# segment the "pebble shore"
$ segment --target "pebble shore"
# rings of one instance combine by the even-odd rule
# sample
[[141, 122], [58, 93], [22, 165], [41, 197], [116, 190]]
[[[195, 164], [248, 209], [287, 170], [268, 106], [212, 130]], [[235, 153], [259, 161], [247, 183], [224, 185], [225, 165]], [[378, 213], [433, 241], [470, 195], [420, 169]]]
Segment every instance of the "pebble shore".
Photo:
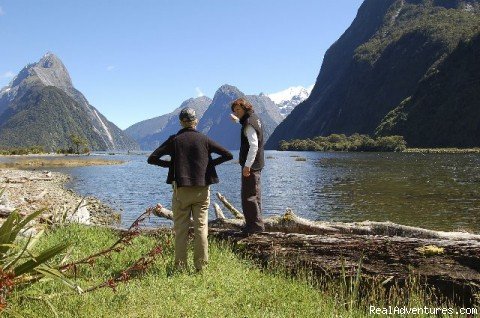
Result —
[[65, 217], [67, 221], [87, 224], [108, 225], [115, 225], [119, 223], [120, 219], [120, 214], [94, 197], [82, 197], [71, 190], [65, 188], [65, 184], [70, 178], [68, 175], [56, 172], [52, 172], [47, 170], [36, 171], [30, 170], [0, 169], [0, 193], [4, 191], [0, 198], [0, 224], [13, 210], [17, 210], [21, 215], [27, 215], [39, 209], [46, 209], [39, 219], [40, 222], [48, 222], [61, 220]]

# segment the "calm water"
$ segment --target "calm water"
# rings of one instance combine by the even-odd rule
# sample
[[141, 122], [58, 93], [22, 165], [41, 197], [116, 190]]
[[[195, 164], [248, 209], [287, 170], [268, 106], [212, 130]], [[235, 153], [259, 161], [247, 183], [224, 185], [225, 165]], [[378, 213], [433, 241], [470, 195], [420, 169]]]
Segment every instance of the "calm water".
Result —
[[[314, 220], [341, 221], [347, 222], [368, 220], [392, 222], [441, 230], [467, 230], [480, 233], [480, 154], [420, 154], [398, 153], [330, 153], [308, 152], [285, 152], [267, 151], [265, 168], [262, 177], [264, 215], [282, 214], [288, 206], [301, 216]], [[106, 158], [126, 160], [126, 164], [115, 166], [85, 167], [58, 170], [69, 173], [73, 178], [67, 186], [84, 195], [93, 195], [123, 212], [122, 223], [126, 227], [147, 207], [159, 203], [171, 208], [171, 188], [165, 183], [167, 170], [146, 164], [147, 154], [141, 155], [113, 155]], [[222, 183], [212, 186], [212, 201], [218, 202], [214, 194], [218, 191], [222, 193], [236, 206], [240, 208], [240, 166], [235, 162], [229, 162], [216, 167]], [[153, 217], [149, 225], [171, 224]], [[297, 156], [304, 157], [307, 161], [297, 161]], [[214, 216], [212, 205], [209, 215]]]

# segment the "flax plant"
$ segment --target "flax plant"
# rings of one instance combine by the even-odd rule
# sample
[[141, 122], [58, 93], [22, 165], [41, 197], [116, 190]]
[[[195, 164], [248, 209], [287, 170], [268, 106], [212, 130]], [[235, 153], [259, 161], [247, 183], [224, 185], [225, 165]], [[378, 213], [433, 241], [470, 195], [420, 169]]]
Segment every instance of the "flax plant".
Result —
[[[5, 221], [0, 228], [0, 312], [6, 306], [8, 294], [16, 287], [36, 282], [45, 277], [52, 278], [60, 281], [75, 289], [79, 290], [79, 287], [68, 279], [59, 271], [53, 267], [47, 264], [49, 260], [63, 252], [70, 245], [63, 242], [34, 254], [30, 251], [43, 233], [43, 231], [38, 232], [36, 236], [30, 235], [24, 243], [20, 244], [19, 233], [27, 231], [29, 222], [33, 220], [41, 214], [45, 210], [38, 210], [27, 216], [21, 216], [17, 211], [13, 211]], [[1, 190], [0, 196], [5, 191]]]

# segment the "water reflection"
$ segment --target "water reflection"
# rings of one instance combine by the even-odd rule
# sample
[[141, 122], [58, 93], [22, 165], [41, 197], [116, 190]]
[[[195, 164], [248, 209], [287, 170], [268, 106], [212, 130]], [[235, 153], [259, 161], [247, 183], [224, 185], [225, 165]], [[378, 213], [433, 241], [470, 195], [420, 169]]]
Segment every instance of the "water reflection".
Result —
[[[324, 161], [325, 168], [342, 166], [351, 168], [346, 170], [342, 178], [335, 179], [326, 192], [331, 194], [335, 193], [340, 194], [337, 200], [341, 207], [332, 219], [341, 221], [358, 220], [392, 221], [393, 222], [436, 229], [457, 230], [465, 229], [479, 232], [480, 198], [478, 191], [478, 185], [471, 176], [479, 176], [478, 157], [459, 155], [431, 155], [407, 154], [359, 154], [344, 159], [341, 163]], [[460, 184], [457, 180], [463, 180]]]

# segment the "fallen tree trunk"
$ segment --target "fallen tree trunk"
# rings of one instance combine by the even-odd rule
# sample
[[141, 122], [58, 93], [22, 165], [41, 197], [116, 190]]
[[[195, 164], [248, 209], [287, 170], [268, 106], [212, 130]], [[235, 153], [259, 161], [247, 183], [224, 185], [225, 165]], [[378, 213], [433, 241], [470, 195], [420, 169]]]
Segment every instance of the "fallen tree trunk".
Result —
[[[283, 216], [276, 216], [264, 219], [266, 232], [272, 232], [295, 233], [312, 235], [335, 234], [381, 235], [383, 236], [434, 239], [441, 239], [457, 241], [466, 241], [473, 245], [480, 246], [480, 235], [462, 232], [451, 232], [437, 231], [414, 227], [396, 224], [391, 222], [376, 222], [368, 221], [348, 223], [336, 222], [317, 222], [298, 217], [292, 210], [288, 209]], [[209, 227], [228, 229], [239, 229], [243, 222], [243, 218], [237, 217], [234, 219], [226, 219], [217, 204], [215, 208], [217, 216], [216, 219], [209, 221]], [[173, 220], [173, 213], [159, 204], [152, 209], [152, 213], [160, 217]], [[235, 214], [239, 213], [237, 209]]]
[[244, 219], [244, 218], [243, 214], [232, 205], [221, 193], [217, 192], [217, 197], [224, 205], [234, 216], [237, 219]]
[[[216, 212], [217, 218], [209, 222], [209, 232], [212, 237], [230, 241], [236, 249], [266, 265], [271, 264], [281, 264], [294, 273], [302, 267], [312, 271], [319, 276], [339, 276], [343, 273], [355, 273], [355, 269], [360, 265], [362, 276], [387, 281], [391, 284], [405, 282], [413, 275], [418, 275], [429, 285], [433, 287], [443, 295], [463, 304], [473, 304], [480, 288], [480, 235], [458, 232], [445, 232], [400, 225], [389, 222], [372, 222], [368, 221], [355, 223], [325, 222], [314, 222], [299, 217], [289, 210], [284, 215], [264, 219], [266, 231], [258, 234], [247, 236], [238, 231], [243, 223], [243, 219], [229, 219], [222, 217], [224, 212]], [[161, 217], [172, 219], [172, 212], [158, 205], [153, 213]]]

